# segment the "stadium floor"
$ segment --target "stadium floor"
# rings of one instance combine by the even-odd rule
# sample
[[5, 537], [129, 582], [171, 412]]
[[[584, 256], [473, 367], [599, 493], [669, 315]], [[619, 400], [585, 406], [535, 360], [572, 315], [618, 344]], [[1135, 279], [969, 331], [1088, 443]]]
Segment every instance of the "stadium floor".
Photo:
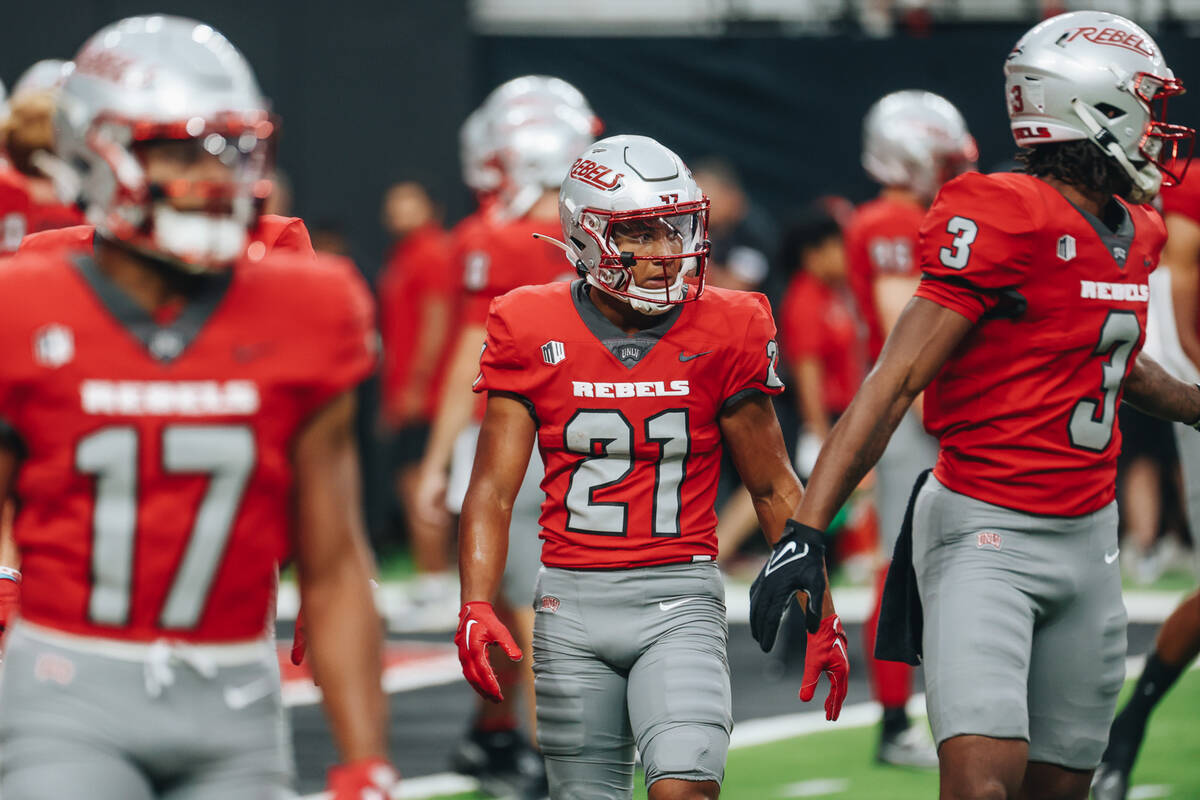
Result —
[[[389, 690], [391, 758], [408, 780], [447, 773], [451, 749], [463, 733], [474, 706], [474, 694], [460, 676], [456, 656], [448, 634], [390, 637], [385, 683]], [[768, 742], [779, 726], [771, 722], [782, 716], [820, 710], [823, 688], [812, 704], [801, 704], [796, 696], [803, 666], [795, 653], [783, 663], [773, 662], [762, 654], [745, 624], [734, 623], [730, 629], [730, 660], [733, 678], [733, 711], [739, 727], [734, 735], [761, 736]], [[301, 795], [320, 792], [326, 768], [335, 762], [336, 755], [315, 692], [304, 674], [285, 668], [285, 700], [289, 705]], [[870, 700], [862, 659], [861, 624], [847, 624], [852, 669], [846, 707]], [[1140, 622], [1130, 625], [1129, 656], [1143, 655], [1152, 643], [1158, 623]], [[281, 653], [285, 654], [291, 631], [283, 622], [280, 626]], [[440, 794], [453, 794], [454, 780], [448, 780]]]

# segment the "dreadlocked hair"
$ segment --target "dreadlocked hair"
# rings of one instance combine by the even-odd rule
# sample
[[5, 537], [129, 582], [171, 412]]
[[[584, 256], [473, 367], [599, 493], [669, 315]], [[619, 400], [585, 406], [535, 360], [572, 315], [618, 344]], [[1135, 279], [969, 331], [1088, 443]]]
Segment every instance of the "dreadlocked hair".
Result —
[[1030, 148], [1021, 149], [1015, 157], [1022, 166], [1021, 172], [1039, 177], [1053, 177], [1083, 189], [1127, 198], [1133, 189], [1132, 180], [1116, 161], [1091, 141], [1084, 139], [1040, 144]]

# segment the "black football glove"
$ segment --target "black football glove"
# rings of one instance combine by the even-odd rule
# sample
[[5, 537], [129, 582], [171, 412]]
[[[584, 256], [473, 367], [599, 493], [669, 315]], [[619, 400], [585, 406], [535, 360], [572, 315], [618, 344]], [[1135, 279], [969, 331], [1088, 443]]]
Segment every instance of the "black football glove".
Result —
[[811, 635], [819, 630], [826, 583], [824, 571], [824, 547], [822, 531], [789, 519], [785, 524], [784, 535], [775, 546], [770, 557], [751, 586], [750, 597], [750, 618], [751, 632], [764, 652], [769, 652], [774, 645], [784, 610], [796, 592], [804, 592], [808, 597], [806, 609], [806, 628]]

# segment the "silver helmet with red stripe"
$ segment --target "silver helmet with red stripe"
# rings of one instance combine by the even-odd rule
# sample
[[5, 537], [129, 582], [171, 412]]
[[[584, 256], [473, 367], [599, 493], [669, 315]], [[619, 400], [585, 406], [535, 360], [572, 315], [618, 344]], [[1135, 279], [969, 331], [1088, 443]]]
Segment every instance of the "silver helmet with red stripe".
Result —
[[[242, 253], [260, 201], [270, 190], [268, 175], [275, 125], [247, 60], [221, 33], [202, 23], [181, 17], [157, 15], [126, 18], [101, 29], [85, 43], [60, 91], [55, 122], [55, 155], [72, 173], [75, 197], [100, 233], [194, 272], [226, 266]], [[181, 163], [218, 163], [205, 180], [153, 180], [147, 175], [146, 149], [169, 143]]]
[[[1194, 130], [1166, 122], [1167, 99], [1183, 93], [1184, 86], [1167, 65], [1159, 47], [1146, 31], [1124, 17], [1100, 11], [1082, 11], [1058, 15], [1032, 28], [1016, 44], [1005, 65], [1007, 106], [1014, 138], [1020, 147], [1034, 147], [1043, 143], [1089, 139], [1124, 170], [1132, 180], [1131, 201], [1141, 203], [1154, 198], [1160, 187], [1181, 181], [1191, 155]], [[1172, 160], [1182, 167], [1167, 167]]]

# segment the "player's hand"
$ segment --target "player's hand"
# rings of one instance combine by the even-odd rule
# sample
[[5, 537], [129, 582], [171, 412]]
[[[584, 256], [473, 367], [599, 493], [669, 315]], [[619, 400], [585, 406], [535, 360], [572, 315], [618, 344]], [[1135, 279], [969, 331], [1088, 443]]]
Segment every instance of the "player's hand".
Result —
[[400, 780], [399, 774], [386, 759], [378, 757], [370, 757], [329, 768], [327, 779], [327, 790], [330, 800], [389, 800], [392, 789]]
[[1, 643], [11, 622], [15, 617], [20, 605], [20, 572], [14, 569], [4, 567], [0, 567], [0, 641]]
[[785, 524], [784, 535], [775, 546], [769, 558], [752, 585], [750, 595], [750, 621], [752, 634], [764, 652], [769, 652], [774, 644], [783, 614], [795, 593], [802, 592], [807, 595], [806, 613], [806, 627], [809, 633], [815, 633], [821, 623], [821, 614], [826, 584], [824, 569], [824, 545], [821, 531], [790, 519]]
[[491, 603], [476, 601], [464, 604], [459, 615], [459, 626], [455, 636], [455, 640], [464, 675], [473, 688], [482, 696], [494, 702], [499, 702], [503, 699], [497, 679], [489, 661], [488, 650], [493, 645], [499, 645], [511, 660], [519, 661], [523, 655], [509, 631], [497, 617]]
[[307, 641], [306, 632], [304, 627], [303, 608], [301, 607], [298, 611], [295, 621], [293, 642], [291, 652], [291, 662], [298, 667], [303, 662], [307, 648]]
[[847, 651], [847, 639], [839, 618], [835, 613], [821, 621], [817, 632], [807, 637], [804, 675], [799, 697], [802, 702], [811, 702], [822, 672], [829, 676], [830, 690], [825, 702], [826, 718], [831, 721], [837, 720], [847, 693], [849, 666]]
[[423, 463], [420, 467], [414, 495], [416, 513], [426, 523], [434, 525], [448, 524], [449, 516], [446, 506], [447, 475], [443, 469], [431, 467]]

